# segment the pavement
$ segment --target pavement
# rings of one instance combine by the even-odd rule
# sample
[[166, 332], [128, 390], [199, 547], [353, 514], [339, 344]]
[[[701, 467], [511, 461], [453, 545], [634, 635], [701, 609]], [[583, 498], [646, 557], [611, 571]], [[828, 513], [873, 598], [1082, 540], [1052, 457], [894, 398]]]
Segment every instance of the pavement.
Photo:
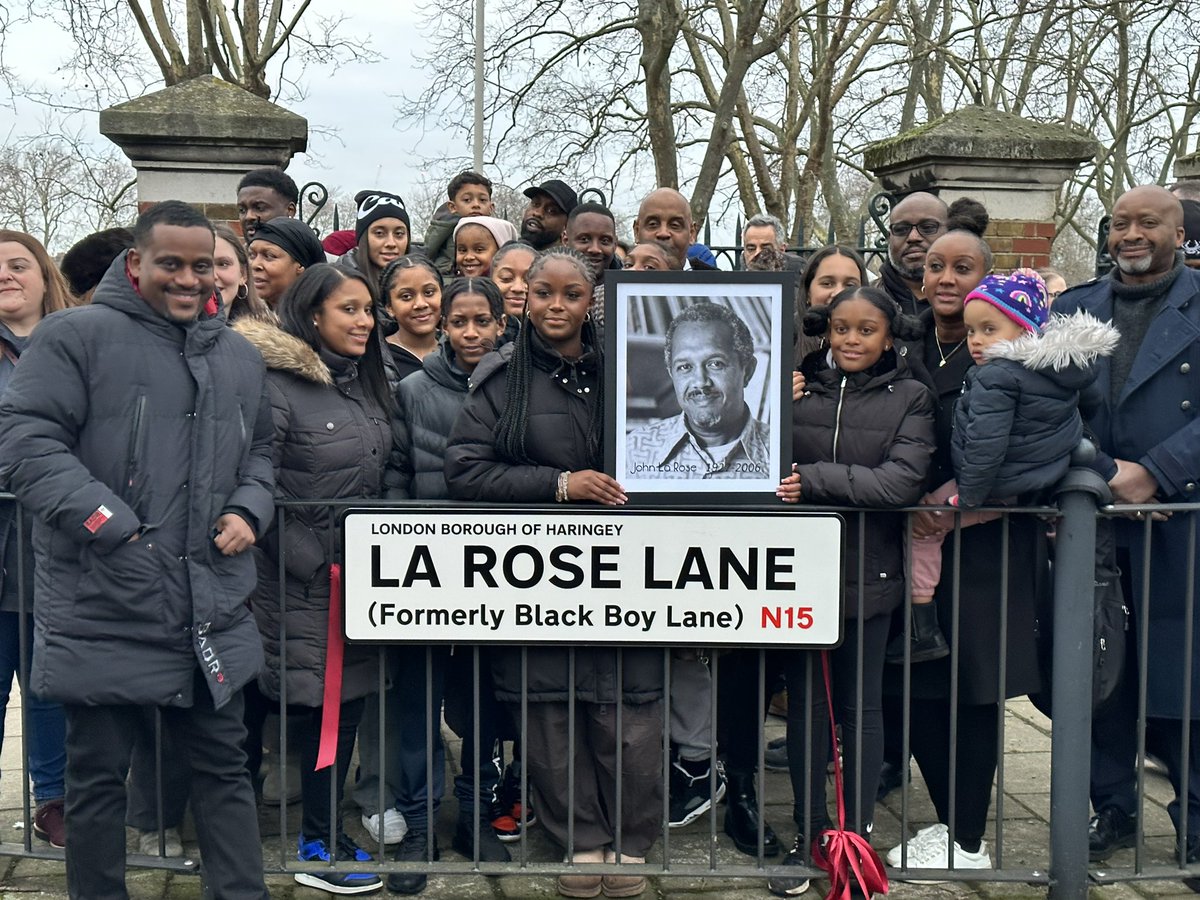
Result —
[[[1006, 900], [1047, 896], [1046, 875], [1049, 859], [1050, 723], [1025, 700], [1014, 700], [1006, 708], [1000, 797], [993, 801], [987, 841], [1001, 881], [921, 885], [893, 880], [890, 894], [898, 900], [941, 900], [964, 897]], [[669, 867], [692, 874], [652, 874], [644, 900], [746, 900], [769, 897], [763, 875], [753, 876], [754, 860], [738, 852], [721, 832], [720, 810], [713, 837], [708, 816], [669, 835]], [[61, 853], [34, 838], [30, 849], [43, 859], [27, 856], [20, 789], [20, 700], [13, 686], [0, 763], [0, 900], [40, 897], [56, 900], [68, 897]], [[558, 863], [562, 857], [535, 825], [524, 844], [528, 871], [494, 878], [467, 871], [431, 876], [423, 896], [443, 900], [528, 900], [557, 897], [554, 877], [535, 868]], [[1154, 866], [1169, 867], [1175, 838], [1165, 809], [1172, 793], [1164, 777], [1147, 773], [1144, 815], [1145, 844], [1138, 861], [1133, 850], [1118, 851], [1104, 868], [1092, 871], [1095, 879], [1132, 878], [1136, 861], [1151, 875]], [[289, 839], [280, 840], [281, 814], [278, 806], [262, 809], [260, 820], [270, 891], [274, 900], [315, 900], [328, 894], [298, 885], [281, 869], [293, 856], [299, 806], [288, 807]], [[204, 889], [194, 867], [171, 870], [137, 867], [131, 863], [126, 880], [132, 900], [200, 900]], [[1091, 897], [1102, 900], [1197, 898], [1176, 875], [1092, 886]], [[787, 847], [792, 841], [790, 781], [785, 773], [766, 773], [766, 817]], [[872, 843], [881, 856], [900, 839], [903, 792], [897, 791], [878, 807]], [[916, 765], [907, 807], [909, 833], [935, 820]], [[443, 864], [456, 862], [465, 870], [470, 863], [449, 848], [457, 810], [451, 797], [441, 811], [438, 831]], [[360, 827], [357, 811], [346, 812], [347, 829], [371, 848]], [[450, 769], [456, 768], [460, 743], [446, 730]], [[189, 825], [184, 831], [186, 851], [195, 859], [199, 854]], [[770, 718], [767, 725], [768, 739], [783, 734], [782, 720]], [[663, 871], [662, 841], [652, 851], [648, 862]], [[807, 897], [818, 899], [828, 890], [827, 882], [815, 881]], [[521, 845], [513, 844], [515, 859]]]

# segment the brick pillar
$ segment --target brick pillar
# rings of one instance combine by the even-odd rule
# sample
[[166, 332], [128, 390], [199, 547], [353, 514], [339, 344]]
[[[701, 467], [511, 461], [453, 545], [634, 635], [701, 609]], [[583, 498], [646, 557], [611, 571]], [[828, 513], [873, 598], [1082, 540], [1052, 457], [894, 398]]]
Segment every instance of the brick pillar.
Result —
[[985, 236], [994, 253], [996, 270], [1048, 266], [1055, 232], [1054, 211], [1059, 188], [1081, 163], [1094, 157], [1099, 145], [1091, 135], [1073, 128], [1035, 122], [1004, 112], [972, 105], [895, 137], [869, 145], [864, 154], [865, 166], [873, 172], [886, 190], [899, 197], [918, 191], [932, 192], [949, 204], [963, 196], [983, 202], [991, 220]]
[[136, 170], [139, 212], [162, 200], [175, 199], [193, 204], [214, 221], [223, 221], [238, 229], [236, 202], [237, 181], [250, 169], [270, 165], [286, 167], [294, 154], [305, 150], [307, 142], [307, 121], [302, 117], [208, 74], [106, 109], [100, 113], [100, 131], [121, 148]]

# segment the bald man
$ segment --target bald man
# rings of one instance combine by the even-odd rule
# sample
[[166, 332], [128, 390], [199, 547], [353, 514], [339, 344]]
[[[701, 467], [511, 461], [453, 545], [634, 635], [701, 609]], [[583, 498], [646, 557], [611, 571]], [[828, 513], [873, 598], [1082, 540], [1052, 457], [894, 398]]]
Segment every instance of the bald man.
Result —
[[[1114, 205], [1107, 246], [1116, 264], [1108, 275], [1064, 292], [1055, 305], [1056, 314], [1084, 310], [1117, 326], [1122, 339], [1114, 355], [1097, 361], [1100, 402], [1088, 417], [1101, 451], [1097, 464], [1118, 503], [1195, 502], [1200, 496], [1200, 337], [1200, 272], [1184, 266], [1181, 247], [1184, 237], [1181, 201], [1159, 186], [1129, 189]], [[1148, 601], [1148, 657], [1147, 741], [1165, 761], [1177, 800], [1170, 810], [1178, 835], [1187, 827], [1186, 858], [1189, 863], [1200, 861], [1200, 658], [1184, 659], [1185, 613], [1188, 602], [1188, 557], [1197, 551], [1185, 514], [1154, 523], [1150, 560], [1143, 555], [1145, 521], [1140, 515], [1116, 521], [1117, 560], [1128, 577], [1134, 610], [1129, 620], [1136, 626]], [[1132, 846], [1136, 835], [1135, 751], [1137, 704], [1136, 640], [1130, 637], [1123, 683], [1093, 724], [1092, 801], [1095, 813], [1088, 830], [1091, 858], [1099, 862], [1120, 847]], [[1181, 719], [1192, 718], [1189, 759], [1182, 758]], [[1179, 797], [1184, 770], [1189, 777], [1189, 797], [1182, 804]], [[1200, 649], [1200, 616], [1196, 616], [1191, 630], [1195, 648]], [[1190, 709], [1183, 707], [1184, 685], [1191, 683]], [[1143, 576], [1149, 569], [1149, 595], [1142, 594]], [[1192, 573], [1193, 587], [1200, 598], [1200, 580]]]
[[879, 286], [886, 290], [907, 314], [916, 315], [928, 305], [923, 293], [923, 278], [926, 254], [934, 241], [947, 230], [948, 208], [944, 201], [932, 194], [925, 192], [918, 192], [909, 195], [899, 202], [891, 212], [888, 231], [888, 260], [881, 266]]
[[698, 227], [694, 221], [688, 201], [680, 192], [672, 188], [663, 187], [652, 191], [641, 203], [633, 228], [635, 238], [639, 241], [656, 241], [671, 248], [682, 269], [686, 266], [689, 245], [694, 242]]

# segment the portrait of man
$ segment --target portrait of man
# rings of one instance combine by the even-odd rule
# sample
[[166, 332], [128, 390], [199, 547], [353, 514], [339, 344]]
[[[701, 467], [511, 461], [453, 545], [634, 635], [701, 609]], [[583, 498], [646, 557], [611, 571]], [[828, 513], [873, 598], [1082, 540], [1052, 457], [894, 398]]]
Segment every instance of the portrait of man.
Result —
[[705, 300], [689, 305], [669, 322], [664, 341], [663, 359], [680, 413], [631, 429], [627, 437], [627, 468], [631, 473], [653, 478], [682, 479], [728, 478], [761, 478], [769, 474], [769, 427], [752, 414], [745, 395], [758, 366], [750, 327], [729, 306]]

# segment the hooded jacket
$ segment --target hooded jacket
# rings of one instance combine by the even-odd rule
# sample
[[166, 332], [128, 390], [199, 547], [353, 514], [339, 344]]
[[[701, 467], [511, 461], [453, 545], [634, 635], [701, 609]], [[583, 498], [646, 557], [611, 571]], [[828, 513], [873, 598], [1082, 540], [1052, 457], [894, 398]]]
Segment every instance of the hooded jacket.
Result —
[[1040, 336], [1029, 332], [1014, 340], [997, 342], [983, 352], [988, 363], [969, 369], [955, 412], [952, 452], [960, 505], [973, 508], [993, 499], [1012, 497], [1049, 488], [1066, 474], [1071, 453], [1084, 435], [1079, 408], [1081, 392], [1095, 381], [1095, 361], [1111, 354], [1119, 338], [1116, 329], [1083, 312], [1071, 316], [1053, 315]]
[[[388, 413], [365, 393], [354, 363], [315, 350], [304, 341], [268, 324], [242, 321], [236, 327], [259, 349], [268, 369], [267, 380], [274, 434], [272, 457], [279, 500], [379, 499], [383, 492], [383, 471], [392, 446]], [[264, 692], [273, 699], [281, 696], [281, 674], [279, 557], [282, 547], [285, 567], [287, 704], [317, 708], [323, 701], [330, 591], [330, 564], [340, 560], [340, 538], [336, 526], [337, 512], [323, 505], [288, 507], [284, 512], [283, 534], [273, 533], [254, 551], [259, 567], [259, 584], [252, 603], [266, 651], [266, 667], [261, 681]], [[376, 652], [370, 647], [347, 645], [343, 661], [342, 698], [344, 702], [373, 693], [377, 684]]]
[[446, 448], [450, 433], [467, 397], [470, 376], [455, 366], [453, 352], [446, 341], [436, 351], [425, 357], [422, 370], [401, 382], [396, 389], [398, 413], [392, 419], [393, 451], [387, 474], [388, 499], [445, 500], [450, 496], [445, 476]]
[[[558, 473], [596, 467], [587, 452], [587, 436], [594, 404], [599, 402], [603, 363], [599, 352], [587, 352], [579, 361], [568, 361], [548, 346], [534, 330], [532, 334], [526, 448], [534, 464], [519, 464], [503, 457], [495, 445], [495, 428], [505, 404], [509, 364], [516, 345], [510, 344], [484, 357], [472, 375], [472, 391], [452, 431], [446, 453], [445, 473], [452, 497], [506, 503], [553, 503]], [[661, 699], [663, 690], [662, 653], [660, 649], [626, 648], [618, 670], [616, 649], [609, 646], [580, 646], [575, 648], [575, 681], [571, 685], [568, 648], [537, 646], [528, 648], [528, 701], [566, 702], [572, 692], [583, 702], [639, 704]], [[522, 694], [521, 649], [507, 646], [494, 649], [493, 666], [498, 700], [519, 702]], [[586, 325], [585, 344], [595, 333]]]
[[[828, 350], [818, 350], [806, 357], [800, 369], [807, 379], [804, 394], [793, 406], [793, 459], [798, 465], [802, 503], [880, 509], [911, 506], [921, 498], [934, 445], [934, 399], [929, 389], [912, 375], [903, 357], [890, 349], [877, 364], [864, 372], [846, 373], [827, 364]], [[865, 517], [865, 538], [860, 547], [858, 518], [847, 514], [845, 565], [845, 617], [860, 618], [859, 553], [864, 554], [861, 619], [892, 611], [904, 598], [904, 515], [875, 512]]]
[[90, 305], [51, 314], [40, 323], [0, 403], [0, 474], [35, 518], [35, 640], [31, 689], [44, 699], [88, 705], [132, 704], [189, 707], [193, 702], [194, 671], [199, 663], [217, 708], [260, 672], [263, 647], [245, 601], [255, 586], [255, 566], [248, 552], [227, 558], [216, 549], [210, 532], [222, 514], [236, 511], [260, 534], [271, 523], [273, 476], [270, 463], [270, 421], [260, 356], [215, 314], [182, 325], [159, 315], [139, 294], [128, 277], [123, 253], [103, 276]]

